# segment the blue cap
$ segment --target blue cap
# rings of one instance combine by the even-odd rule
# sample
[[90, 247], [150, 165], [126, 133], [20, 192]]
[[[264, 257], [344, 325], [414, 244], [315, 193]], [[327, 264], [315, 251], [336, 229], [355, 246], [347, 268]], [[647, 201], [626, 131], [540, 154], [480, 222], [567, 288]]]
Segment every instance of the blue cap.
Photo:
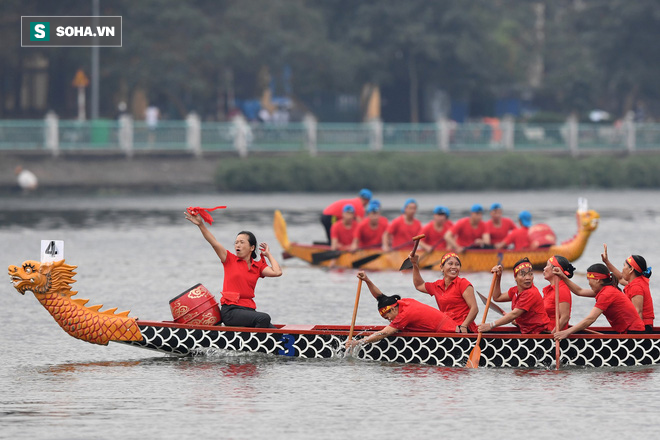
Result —
[[491, 205], [490, 210], [502, 209], [502, 205], [500, 203], [496, 202]]
[[519, 212], [519, 220], [521, 224], [525, 227], [530, 227], [532, 224], [532, 216], [530, 212], [526, 210]]
[[435, 207], [433, 213], [436, 214], [441, 215], [445, 215], [448, 219], [450, 215], [450, 211], [447, 207], [439, 205]]
[[478, 204], [473, 204], [471, 208], [471, 212], [475, 213], [479, 213], [483, 212], [483, 208], [482, 205]]
[[348, 212], [355, 213], [355, 209], [351, 204], [347, 204], [345, 205], [344, 206], [342, 212]]
[[404, 203], [402, 210], [403, 211], [409, 204], [413, 203], [417, 205], [417, 201], [413, 198], [408, 198]]
[[376, 199], [372, 199], [367, 206], [366, 211], [368, 213], [372, 212], [376, 212], [380, 211], [381, 206], [380, 202]]
[[372, 192], [368, 189], [365, 188], [361, 189], [359, 193], [359, 197], [360, 197], [367, 200], [371, 200], [372, 196]]

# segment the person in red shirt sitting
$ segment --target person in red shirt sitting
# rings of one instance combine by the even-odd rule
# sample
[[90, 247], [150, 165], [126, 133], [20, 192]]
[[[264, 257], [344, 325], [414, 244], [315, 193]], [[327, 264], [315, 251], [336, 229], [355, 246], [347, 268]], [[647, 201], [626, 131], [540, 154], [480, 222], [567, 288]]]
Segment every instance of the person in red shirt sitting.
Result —
[[322, 212], [320, 219], [325, 229], [327, 237], [327, 244], [331, 243], [330, 231], [332, 224], [342, 217], [343, 207], [348, 204], [352, 205], [355, 211], [355, 216], [358, 221], [362, 219], [365, 215], [365, 207], [372, 198], [372, 192], [368, 189], [365, 188], [360, 191], [358, 197], [351, 199], [342, 199], [334, 202], [326, 207]]
[[534, 242], [530, 241], [529, 230], [532, 224], [532, 214], [528, 211], [525, 210], [520, 212], [519, 217], [520, 228], [515, 229], [508, 234], [504, 240], [495, 245], [496, 248], [510, 248], [513, 244], [513, 249], [517, 250], [526, 249], [537, 249], [539, 246], [538, 242]]
[[366, 283], [371, 293], [378, 302], [378, 309], [381, 316], [391, 323], [379, 331], [363, 339], [346, 341], [346, 349], [359, 345], [376, 342], [400, 331], [442, 333], [459, 333], [459, 325], [444, 313], [437, 309], [413, 299], [409, 298], [402, 298], [398, 295], [388, 296], [383, 294], [381, 290], [370, 280], [364, 271], [359, 271], [357, 277]]
[[[273, 257], [267, 244], [262, 242], [258, 246], [262, 257], [256, 261], [256, 250], [257, 244], [256, 237], [250, 231], [241, 231], [237, 236], [234, 243], [235, 254], [228, 251], [214, 236], [207, 228], [200, 214], [192, 215], [185, 210], [185, 217], [199, 228], [203, 236], [212, 247], [220, 259], [224, 267], [224, 276], [221, 303], [221, 322], [228, 326], [243, 327], [274, 328], [271, 322], [271, 318], [268, 314], [256, 311], [256, 305], [253, 298], [257, 280], [264, 277], [278, 277], [282, 275], [282, 271], [278, 263]], [[270, 266], [266, 261], [270, 261]]]
[[384, 251], [388, 251], [395, 248], [399, 248], [409, 244], [412, 248], [412, 237], [419, 235], [422, 227], [421, 223], [415, 216], [417, 209], [417, 203], [415, 199], [409, 198], [405, 202], [402, 210], [403, 214], [391, 221], [383, 237], [383, 241], [382, 246]]
[[380, 247], [383, 241], [383, 236], [389, 224], [388, 220], [380, 214], [381, 209], [379, 201], [374, 199], [367, 205], [366, 214], [366, 218], [359, 223], [356, 228], [351, 249], [352, 250]]
[[623, 292], [616, 287], [617, 281], [604, 264], [598, 263], [587, 268], [587, 277], [590, 289], [583, 289], [573, 282], [558, 268], [553, 269], [554, 273], [560, 277], [568, 286], [573, 293], [579, 296], [596, 297], [596, 303], [587, 317], [577, 324], [567, 329], [555, 332], [554, 337], [558, 340], [564, 339], [571, 334], [589, 327], [601, 314], [605, 316], [614, 331], [620, 333], [644, 333], [645, 327], [643, 322], [632, 303]]
[[478, 326], [478, 332], [487, 332], [498, 326], [515, 321], [521, 333], [528, 334], [548, 333], [553, 327], [546, 312], [541, 294], [535, 286], [532, 265], [527, 257], [515, 263], [513, 269], [516, 285], [505, 293], [501, 292], [501, 277], [503, 268], [500, 264], [492, 268], [491, 272], [497, 275], [497, 281], [493, 294], [493, 300], [497, 302], [512, 301], [512, 311], [507, 313], [502, 317], [490, 323], [485, 323]]
[[602, 260], [617, 279], [620, 284], [624, 286], [623, 291], [633, 304], [645, 325], [645, 331], [649, 333], [653, 332], [654, 311], [653, 302], [650, 290], [649, 279], [652, 273], [651, 267], [647, 267], [646, 259], [639, 255], [631, 255], [625, 260], [621, 271], [617, 270], [608, 258], [606, 243], [604, 246], [604, 252], [601, 256]]
[[567, 285], [557, 276], [553, 273], [553, 268], [558, 267], [569, 279], [574, 275], [575, 268], [564, 256], [555, 255], [548, 260], [543, 272], [544, 277], [550, 284], [542, 289], [543, 295], [544, 305], [552, 326], [556, 326], [556, 315], [555, 280], [559, 285], [559, 329], [567, 329], [569, 323], [572, 305], [572, 297], [571, 292]]
[[493, 203], [490, 208], [490, 218], [486, 223], [486, 229], [489, 235], [490, 244], [494, 246], [503, 241], [509, 233], [517, 228], [514, 222], [510, 218], [502, 216], [502, 205], [499, 203]]
[[485, 223], [482, 219], [483, 215], [483, 207], [479, 204], [474, 204], [471, 208], [471, 212], [469, 217], [459, 219], [445, 235], [447, 247], [457, 252], [461, 252], [467, 248], [482, 248], [490, 246], [490, 242]]
[[459, 324], [460, 333], [477, 333], [477, 327], [474, 322], [478, 309], [473, 286], [467, 279], [459, 277], [461, 266], [460, 258], [453, 252], [446, 253], [441, 260], [442, 278], [434, 282], [425, 282], [421, 275], [419, 268], [419, 256], [410, 254], [409, 259], [413, 265], [413, 284], [418, 291], [434, 296], [438, 305], [438, 309], [442, 311]]
[[453, 226], [453, 222], [449, 220], [450, 212], [448, 208], [443, 206], [436, 206], [433, 212], [433, 219], [425, 225], [424, 225], [420, 233], [426, 236], [419, 243], [419, 247], [428, 252], [437, 249], [446, 249], [446, 242], [444, 238], [447, 231]]
[[331, 228], [331, 250], [349, 250], [353, 242], [354, 233], [357, 226], [355, 219], [355, 208], [350, 204], [346, 204], [343, 209], [341, 220], [334, 223]]

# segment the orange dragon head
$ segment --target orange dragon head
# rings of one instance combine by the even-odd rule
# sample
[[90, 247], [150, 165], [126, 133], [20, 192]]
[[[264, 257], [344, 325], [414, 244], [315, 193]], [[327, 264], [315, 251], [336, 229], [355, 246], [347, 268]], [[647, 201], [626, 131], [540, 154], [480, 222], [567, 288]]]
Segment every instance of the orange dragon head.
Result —
[[9, 266], [8, 271], [12, 284], [19, 293], [24, 294], [28, 291], [32, 291], [35, 295], [59, 292], [63, 290], [65, 295], [71, 296], [77, 292], [71, 292], [70, 284], [76, 281], [72, 278], [77, 274], [73, 271], [77, 266], [66, 265], [63, 260], [52, 263], [42, 263], [31, 260], [27, 260], [20, 266]]
[[599, 213], [594, 210], [589, 210], [587, 211], [578, 211], [577, 215], [578, 219], [578, 229], [584, 231], [591, 233], [597, 229], [600, 217]]

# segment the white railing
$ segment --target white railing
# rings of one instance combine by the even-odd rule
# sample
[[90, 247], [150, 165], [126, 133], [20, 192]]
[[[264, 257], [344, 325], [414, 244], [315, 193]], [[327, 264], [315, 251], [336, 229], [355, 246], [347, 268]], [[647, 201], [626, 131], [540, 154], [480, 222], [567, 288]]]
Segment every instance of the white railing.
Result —
[[559, 124], [519, 123], [510, 118], [460, 124], [447, 120], [421, 124], [391, 124], [377, 120], [364, 123], [319, 123], [311, 116], [305, 117], [302, 123], [271, 124], [251, 123], [239, 118], [229, 122], [203, 122], [193, 112], [183, 121], [160, 121], [155, 128], [124, 114], [117, 120], [95, 120], [91, 121], [61, 120], [51, 111], [43, 120], [0, 120], [0, 151], [20, 152], [41, 150], [55, 156], [63, 153], [84, 152], [114, 152], [128, 156], [158, 152], [188, 153], [198, 157], [212, 152], [229, 152], [244, 157], [254, 153], [275, 152], [307, 152], [312, 155], [337, 152], [399, 151], [404, 152], [480, 152], [519, 151], [554, 152], [575, 155], [603, 152], [634, 153], [651, 151], [660, 152], [660, 123], [636, 123], [630, 119], [616, 124], [580, 124], [575, 118]]

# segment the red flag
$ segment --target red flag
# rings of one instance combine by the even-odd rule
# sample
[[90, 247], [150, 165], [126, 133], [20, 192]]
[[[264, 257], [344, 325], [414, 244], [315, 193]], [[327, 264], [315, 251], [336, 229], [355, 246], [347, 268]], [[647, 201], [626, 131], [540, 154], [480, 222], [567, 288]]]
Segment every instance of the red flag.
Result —
[[187, 210], [189, 214], [194, 216], [198, 214], [201, 216], [204, 221], [210, 225], [213, 223], [213, 219], [209, 212], [218, 209], [223, 209], [227, 206], [216, 206], [218, 207], [210, 208], [192, 207], [188, 207]]

